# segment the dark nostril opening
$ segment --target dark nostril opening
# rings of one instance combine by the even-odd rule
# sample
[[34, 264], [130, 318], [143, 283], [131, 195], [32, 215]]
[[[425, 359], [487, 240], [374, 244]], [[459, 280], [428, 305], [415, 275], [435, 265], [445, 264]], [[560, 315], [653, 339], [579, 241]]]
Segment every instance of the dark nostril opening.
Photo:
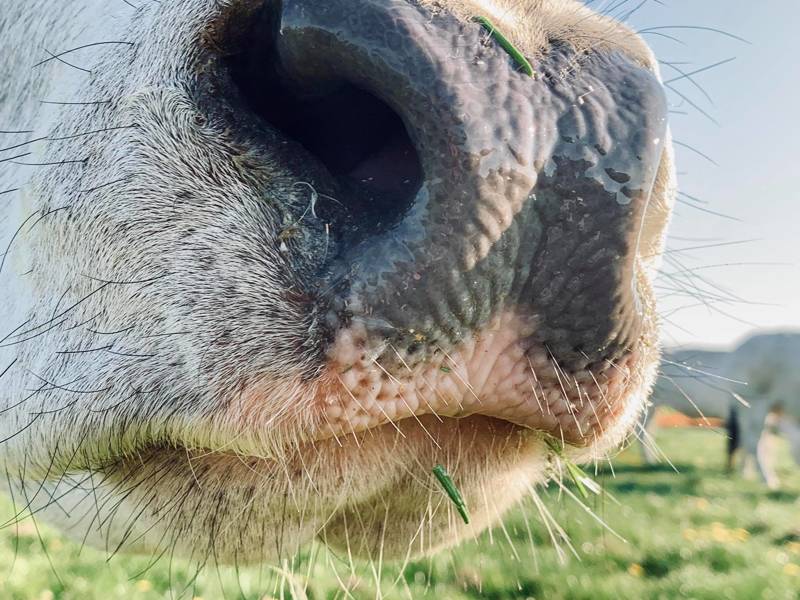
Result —
[[[263, 43], [264, 35], [254, 35], [254, 43], [245, 51], [228, 59], [232, 79], [251, 110], [289, 139], [303, 146], [336, 180], [339, 193], [335, 203], [325, 203], [328, 211], [347, 210], [350, 220], [356, 220], [361, 227], [383, 228], [399, 221], [411, 206], [422, 184], [424, 176], [419, 156], [400, 116], [379, 98], [347, 81], [301, 81], [286, 78], [282, 72], [272, 45]], [[340, 219], [341, 215], [322, 215], [323, 218]]]

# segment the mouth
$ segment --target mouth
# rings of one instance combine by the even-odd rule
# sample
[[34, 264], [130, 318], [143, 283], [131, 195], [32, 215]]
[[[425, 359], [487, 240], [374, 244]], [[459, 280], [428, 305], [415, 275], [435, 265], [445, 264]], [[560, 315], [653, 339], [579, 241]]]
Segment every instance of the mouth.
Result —
[[[426, 436], [430, 444], [441, 451], [453, 443], [445, 428], [436, 436], [423, 423], [422, 417], [429, 417], [440, 423], [477, 416], [503, 421], [540, 438], [549, 436], [564, 445], [601, 450], [620, 438], [619, 428], [629, 426], [638, 414], [656, 347], [654, 339], [642, 339], [613, 360], [588, 361], [580, 368], [562, 367], [549, 349], [535, 340], [536, 320], [525, 320], [516, 315], [504, 315], [448, 351], [438, 346], [423, 361], [413, 352], [403, 351], [388, 342], [376, 350], [368, 346], [369, 333], [365, 327], [351, 326], [337, 336], [324, 371], [311, 383], [299, 384], [305, 401], [298, 404], [298, 410], [285, 417], [288, 423], [304, 422], [303, 435], [296, 443], [315, 443], [325, 440], [340, 441], [352, 437], [356, 444], [375, 429], [390, 428], [403, 438], [403, 426], [414, 425]], [[264, 399], [275, 394], [275, 381], [268, 379], [253, 384], [235, 397], [229, 413], [237, 415], [237, 428], [263, 420]]]
[[548, 349], [532, 340], [536, 327], [514, 316], [498, 319], [448, 352], [444, 350], [413, 367], [397, 351], [396, 356], [403, 367], [393, 373], [376, 359], [365, 354], [350, 330], [338, 338], [333, 362], [326, 375], [332, 389], [321, 396], [322, 430], [336, 437], [425, 414], [457, 418], [477, 414], [502, 420], [558, 439], [564, 444], [582, 446], [594, 443], [618, 420], [627, 407], [627, 399], [636, 391], [640, 375], [636, 371], [639, 359], [638, 348], [625, 353], [615, 361], [608, 360], [603, 364], [591, 364], [579, 370], [562, 368]]

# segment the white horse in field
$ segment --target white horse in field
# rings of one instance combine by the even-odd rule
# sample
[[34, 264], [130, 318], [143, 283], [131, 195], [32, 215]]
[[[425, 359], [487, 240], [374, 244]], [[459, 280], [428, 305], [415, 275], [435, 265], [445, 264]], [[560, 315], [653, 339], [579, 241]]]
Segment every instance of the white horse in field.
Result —
[[728, 437], [728, 468], [732, 466], [733, 453], [740, 447], [744, 453], [743, 470], [753, 465], [761, 479], [771, 487], [778, 485], [764, 431], [772, 426], [788, 440], [794, 458], [800, 465], [800, 334], [778, 333], [752, 336], [731, 352], [685, 349], [665, 354], [659, 376], [652, 395], [652, 405], [642, 424], [646, 434], [643, 446], [644, 460], [650, 464], [658, 459], [651, 439], [656, 427], [654, 415], [658, 406], [668, 406], [688, 416], [698, 418], [719, 418], [725, 420]]

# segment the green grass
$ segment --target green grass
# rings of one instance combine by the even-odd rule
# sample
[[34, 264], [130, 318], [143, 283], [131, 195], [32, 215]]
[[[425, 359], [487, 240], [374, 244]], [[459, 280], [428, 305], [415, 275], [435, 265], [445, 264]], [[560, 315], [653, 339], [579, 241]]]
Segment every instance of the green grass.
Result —
[[[593, 502], [592, 508], [628, 542], [624, 543], [602, 528], [572, 500], [552, 489], [542, 494], [553, 516], [567, 531], [579, 555], [562, 564], [533, 506], [529, 506], [531, 537], [522, 510], [505, 519], [508, 539], [500, 528], [449, 553], [410, 564], [402, 574], [384, 565], [380, 586], [385, 598], [430, 598], [436, 600], [528, 598], [566, 599], [643, 598], [800, 598], [800, 471], [790, 462], [785, 445], [779, 445], [782, 491], [770, 492], [754, 482], [728, 477], [722, 472], [723, 440], [718, 432], [673, 430], [659, 436], [659, 443], [680, 470], [678, 475], [666, 466], [643, 468], [634, 447], [614, 462], [615, 478], [606, 469], [596, 478], [621, 505], [609, 500]], [[16, 535], [13, 528], [0, 532], [0, 599], [69, 599], [242, 598], [291, 598], [292, 582], [267, 568], [240, 571], [211, 569], [203, 573], [188, 591], [184, 589], [192, 574], [189, 565], [165, 561], [147, 570], [147, 558], [118, 556], [107, 562], [105, 554], [77, 546], [43, 526], [40, 531], [53, 564], [52, 569], [32, 523], [24, 522]], [[294, 571], [309, 574], [307, 590], [309, 599], [377, 598], [375, 576], [366, 566], [353, 574], [341, 561], [319, 547], [310, 569], [308, 557], [303, 557]], [[3, 499], [0, 510], [10, 516], [12, 506]]]

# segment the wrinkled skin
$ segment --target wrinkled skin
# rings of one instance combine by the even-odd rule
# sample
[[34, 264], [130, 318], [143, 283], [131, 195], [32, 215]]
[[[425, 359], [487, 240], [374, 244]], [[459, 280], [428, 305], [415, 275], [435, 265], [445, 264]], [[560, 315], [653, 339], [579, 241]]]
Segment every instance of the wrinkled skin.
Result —
[[[573, 461], [605, 456], [622, 442], [645, 403], [658, 359], [657, 325], [651, 289], [674, 193], [670, 143], [656, 61], [630, 30], [569, 0], [334, 0], [330, 1], [172, 0], [154, 2], [0, 0], [0, 249], [0, 439], [0, 454], [16, 504], [109, 551], [173, 552], [202, 561], [276, 561], [316, 537], [359, 556], [387, 559], [434, 551], [482, 530], [550, 474], [557, 461], [544, 440], [553, 437]], [[437, 462], [449, 469], [472, 511], [472, 524], [464, 525], [429, 474]], [[530, 78], [471, 16], [488, 15], [530, 60], [536, 75]]]

